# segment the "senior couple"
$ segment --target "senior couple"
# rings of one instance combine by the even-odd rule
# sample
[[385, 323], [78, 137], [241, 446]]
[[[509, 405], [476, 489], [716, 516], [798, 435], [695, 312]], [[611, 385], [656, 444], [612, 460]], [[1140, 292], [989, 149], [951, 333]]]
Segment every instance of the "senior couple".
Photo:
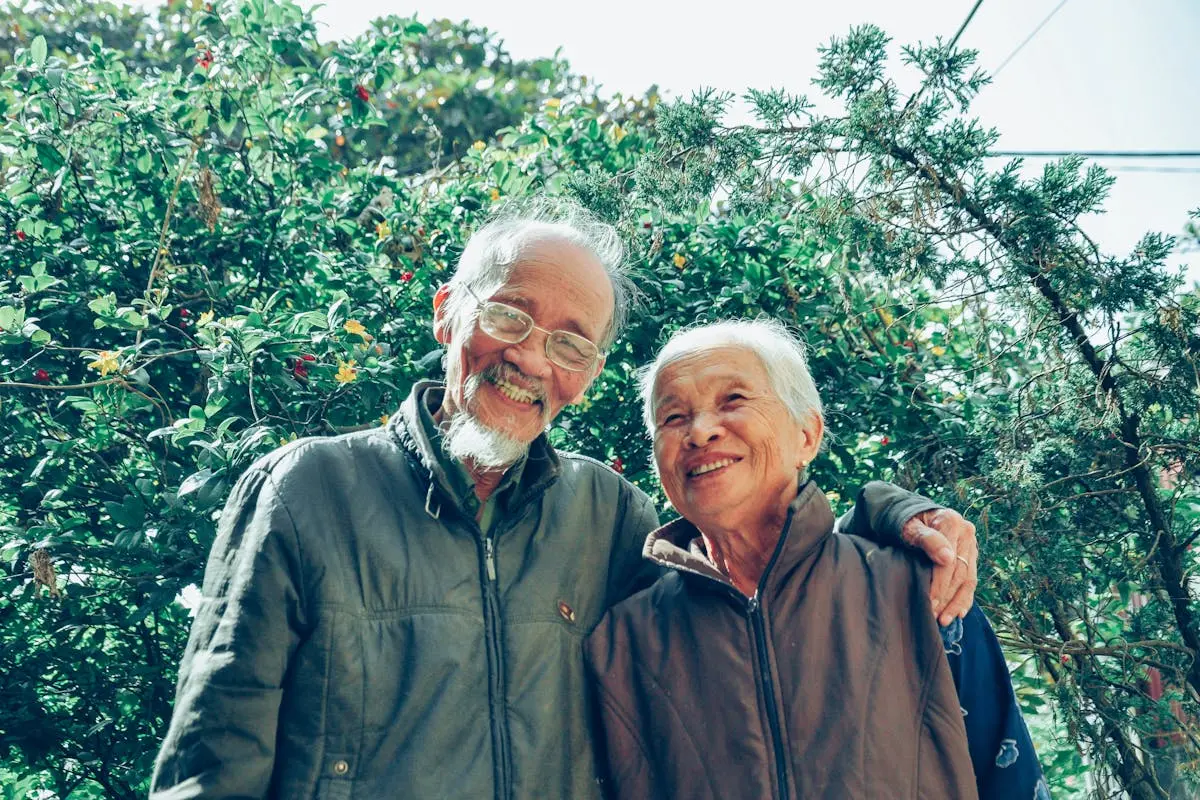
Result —
[[649, 498], [598, 461], [552, 449], [544, 432], [565, 406], [582, 401], [626, 315], [631, 290], [617, 233], [576, 206], [539, 201], [502, 214], [472, 235], [450, 280], [434, 297], [434, 335], [446, 348], [444, 383], [420, 382], [385, 428], [295, 442], [259, 460], [237, 483], [222, 515], [180, 673], [174, 711], [152, 778], [151, 798], [482, 798], [1047, 797], [996, 639], [972, 600], [977, 553], [973, 527], [957, 514], [888, 484], [870, 483], [839, 522], [806, 470], [822, 443], [821, 404], [797, 340], [772, 322], [731, 322], [692, 329], [671, 339], [643, 377], [642, 394], [659, 478], [680, 519], [661, 528]]

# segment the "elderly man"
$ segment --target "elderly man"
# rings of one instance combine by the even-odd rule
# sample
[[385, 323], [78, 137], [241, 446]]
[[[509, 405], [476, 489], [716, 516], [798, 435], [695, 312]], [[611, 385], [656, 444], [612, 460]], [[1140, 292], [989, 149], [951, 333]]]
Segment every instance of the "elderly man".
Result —
[[[152, 798], [428, 798], [597, 797], [581, 641], [609, 608], [658, 576], [640, 557], [643, 539], [657, 524], [655, 509], [645, 495], [597, 461], [552, 449], [543, 431], [565, 406], [582, 400], [624, 318], [630, 291], [617, 232], [576, 207], [539, 205], [497, 218], [472, 235], [452, 279], [434, 297], [435, 338], [446, 347], [446, 383], [420, 382], [386, 428], [294, 443], [256, 462], [235, 487], [223, 514], [180, 675], [174, 714], [152, 778]], [[974, 529], [957, 515], [885, 484], [873, 484], [855, 510], [857, 523], [891, 537], [924, 533], [921, 544], [945, 565], [936, 588], [947, 615], [966, 612], [973, 583]], [[920, 522], [942, 527], [963, 550], [957, 558], [946, 539]]]

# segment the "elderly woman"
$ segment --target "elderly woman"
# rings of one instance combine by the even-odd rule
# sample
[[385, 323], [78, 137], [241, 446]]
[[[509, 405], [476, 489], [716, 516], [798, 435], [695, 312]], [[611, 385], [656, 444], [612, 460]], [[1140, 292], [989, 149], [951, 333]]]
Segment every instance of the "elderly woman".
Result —
[[883, 550], [856, 536], [837, 532], [829, 502], [805, 471], [822, 446], [823, 412], [800, 343], [778, 323], [739, 320], [690, 329], [672, 338], [643, 376], [642, 391], [657, 471], [667, 496], [683, 517], [648, 535], [643, 555], [669, 570], [656, 584], [611, 609], [585, 644], [595, 694], [606, 791], [612, 798], [646, 798], [1034, 798], [1049, 797], [995, 637], [978, 608], [939, 632], [926, 592], [928, 564], [902, 550]]

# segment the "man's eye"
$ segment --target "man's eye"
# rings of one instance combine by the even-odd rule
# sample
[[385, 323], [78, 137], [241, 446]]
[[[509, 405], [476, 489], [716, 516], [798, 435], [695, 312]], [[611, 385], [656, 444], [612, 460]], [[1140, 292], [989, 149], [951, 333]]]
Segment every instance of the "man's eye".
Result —
[[725, 403], [735, 405], [746, 399], [744, 395], [740, 393], [734, 392], [727, 395]]
[[660, 423], [661, 426], [669, 426], [678, 423], [683, 420], [683, 415], [678, 413], [674, 413], [666, 416]]

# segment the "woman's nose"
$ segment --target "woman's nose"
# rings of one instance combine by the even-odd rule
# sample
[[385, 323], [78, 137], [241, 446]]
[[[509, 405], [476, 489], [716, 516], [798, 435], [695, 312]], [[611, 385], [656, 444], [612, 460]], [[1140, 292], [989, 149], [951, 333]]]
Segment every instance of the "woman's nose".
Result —
[[714, 413], [705, 411], [694, 415], [688, 431], [688, 445], [695, 447], [700, 447], [715, 441], [721, 436], [723, 429], [718, 415]]

